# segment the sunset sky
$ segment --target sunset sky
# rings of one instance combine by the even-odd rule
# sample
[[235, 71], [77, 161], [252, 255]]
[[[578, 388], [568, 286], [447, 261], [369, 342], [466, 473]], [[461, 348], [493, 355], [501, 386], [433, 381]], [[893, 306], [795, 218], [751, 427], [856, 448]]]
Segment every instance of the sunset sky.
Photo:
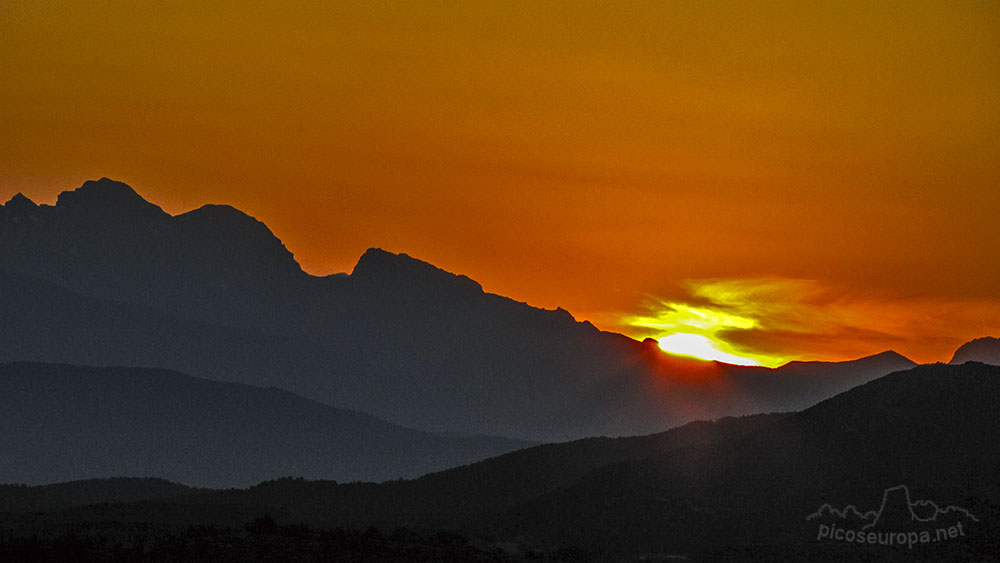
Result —
[[125, 182], [172, 214], [210, 203], [229, 203], [267, 223], [310, 274], [348, 271], [368, 246], [405, 253], [478, 280], [486, 290], [545, 308], [563, 307], [580, 319], [639, 338], [677, 334], [747, 361], [775, 365], [789, 359], [848, 359], [891, 348], [920, 362], [947, 361], [957, 346], [973, 337], [1000, 334], [1000, 2], [674, 2], [662, 0], [631, 2], [131, 2], [0, 2], [0, 201], [21, 192], [38, 202], [53, 203], [58, 192], [104, 176]]

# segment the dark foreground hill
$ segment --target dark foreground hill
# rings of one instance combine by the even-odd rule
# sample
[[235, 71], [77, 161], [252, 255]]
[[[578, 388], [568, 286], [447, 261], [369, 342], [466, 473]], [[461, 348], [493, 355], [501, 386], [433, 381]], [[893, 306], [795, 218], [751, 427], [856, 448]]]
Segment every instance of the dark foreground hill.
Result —
[[952, 546], [959, 553], [977, 542], [1000, 540], [996, 519], [1000, 495], [1000, 448], [992, 437], [1000, 430], [1000, 368], [976, 363], [956, 367], [933, 365], [893, 374], [849, 391], [747, 435], [654, 457], [601, 468], [568, 488], [540, 496], [489, 521], [490, 529], [531, 537], [538, 524], [546, 522], [544, 539], [598, 548], [617, 545], [643, 546], [647, 550], [675, 553], [702, 552], [706, 546], [738, 552], [760, 543], [777, 552], [802, 549], [817, 555], [839, 554], [832, 559], [872, 554], [841, 543], [817, 541], [820, 522], [805, 519], [825, 503], [841, 509], [852, 504], [862, 511], [877, 510], [886, 489], [906, 484], [918, 499], [928, 499], [943, 506], [954, 505], [985, 515], [978, 521], [965, 521], [968, 530], [975, 530], [976, 539]]
[[[635, 560], [640, 556], [682, 556], [692, 560], [783, 561], [997, 561], [995, 547], [1000, 539], [1000, 450], [994, 438], [1000, 430], [1000, 367], [973, 364], [924, 366], [878, 379], [792, 415], [773, 415], [694, 424], [656, 435], [617, 440], [599, 439], [536, 447], [411, 481], [348, 485], [290, 480], [272, 481], [244, 491], [208, 492], [140, 504], [95, 506], [53, 512], [30, 520], [32, 526], [78, 526], [90, 521], [131, 527], [140, 521], [174, 525], [241, 525], [266, 512], [281, 525], [297, 523], [318, 527], [348, 526], [359, 529], [375, 524], [388, 531], [404, 525], [417, 530], [450, 529], [470, 536], [551, 553], [574, 546], [597, 560]], [[852, 531], [850, 542], [823, 534], [823, 528]], [[875, 546], [854, 540], [861, 531], [875, 533]], [[902, 544], [878, 545], [892, 534], [903, 534]], [[27, 525], [25, 517], [14, 514], [5, 517], [10, 525]]]
[[304, 273], [278, 238], [262, 223], [229, 206], [210, 205], [173, 217], [120, 182], [103, 179], [61, 193], [55, 206], [37, 205], [21, 195], [0, 208], [0, 313], [6, 320], [0, 340], [0, 360], [166, 368], [209, 379], [278, 387], [336, 407], [367, 412], [394, 423], [423, 430], [511, 436], [539, 441], [652, 433], [692, 420], [761, 412], [796, 410], [881, 375], [912, 366], [912, 362], [892, 353], [849, 364], [794, 364], [774, 371], [668, 359], [656, 347], [600, 330], [562, 310], [547, 311], [485, 292], [477, 282], [404, 255], [373, 249], [364, 253], [350, 275], [315, 277]]
[[53, 510], [96, 504], [123, 503], [175, 498], [199, 492], [199, 489], [176, 483], [160, 478], [127, 478], [120, 477], [66, 482], [52, 484], [31, 486], [24, 484], [0, 484], [0, 512], [13, 512]]
[[98, 477], [160, 477], [196, 486], [222, 487], [243, 486], [287, 475], [347, 481], [393, 479], [411, 477], [501, 454], [530, 444], [514, 440], [477, 436], [446, 436], [407, 429], [362, 413], [342, 410], [296, 396], [284, 390], [205, 380], [163, 370], [127, 368], [97, 368], [47, 364], [9, 363], [0, 367], [0, 483], [46, 483]]

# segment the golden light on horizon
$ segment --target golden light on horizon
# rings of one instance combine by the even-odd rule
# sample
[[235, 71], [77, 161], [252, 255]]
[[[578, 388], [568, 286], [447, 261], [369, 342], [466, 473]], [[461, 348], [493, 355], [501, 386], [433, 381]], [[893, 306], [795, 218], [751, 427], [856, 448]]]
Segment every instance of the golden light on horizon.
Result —
[[689, 357], [709, 361], [715, 361], [737, 365], [764, 365], [758, 360], [728, 353], [720, 349], [726, 343], [714, 341], [705, 335], [678, 332], [666, 335], [658, 339], [658, 346], [665, 352], [676, 355]]
[[644, 336], [654, 338], [663, 351], [673, 354], [738, 365], [759, 365], [769, 367], [777, 367], [787, 362], [790, 358], [776, 354], [770, 354], [734, 345], [728, 341], [726, 335], [736, 331], [748, 331], [761, 328], [760, 323], [749, 315], [726, 311], [717, 305], [699, 306], [676, 302], [660, 302], [646, 315], [628, 315], [623, 318], [623, 324], [642, 330]]
[[[901, 346], [913, 334], [922, 333], [929, 342], [952, 342], [968, 327], [980, 326], [979, 332], [990, 332], [979, 316], [1000, 315], [1000, 306], [991, 301], [977, 300], [957, 303], [920, 297], [903, 299], [862, 292], [813, 280], [768, 277], [763, 278], [687, 280], [681, 283], [684, 293], [671, 300], [647, 298], [640, 314], [622, 314], [609, 323], [617, 330], [636, 339], [654, 338], [665, 352], [734, 364], [776, 367], [793, 360], [833, 361], [858, 358], [890, 350], [908, 354]], [[948, 361], [953, 350], [946, 350], [930, 361]], [[919, 356], [910, 358], [922, 363], [929, 360]], [[817, 341], [826, 344], [826, 349], [816, 346]]]

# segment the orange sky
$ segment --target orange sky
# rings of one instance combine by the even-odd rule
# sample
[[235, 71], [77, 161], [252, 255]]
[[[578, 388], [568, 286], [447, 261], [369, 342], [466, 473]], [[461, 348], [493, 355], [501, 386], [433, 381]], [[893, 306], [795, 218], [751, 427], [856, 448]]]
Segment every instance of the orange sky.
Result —
[[[961, 341], [1000, 331], [1000, 8], [997, 2], [663, 2], [118, 2], [88, 1], [0, 3], [0, 200], [20, 191], [39, 202], [53, 202], [57, 193], [103, 175], [123, 181], [175, 214], [213, 201], [230, 203], [266, 222], [311, 273], [347, 272], [367, 246], [403, 252], [479, 280], [486, 289], [548, 308], [560, 306], [603, 327], [643, 337], [651, 330], [622, 325], [624, 315], [658, 315], [679, 305], [751, 316], [755, 328], [729, 329], [722, 334], [739, 349], [799, 358], [847, 358], [892, 348], [919, 361], [946, 360]], [[742, 288], [727, 301], [706, 290], [721, 284]]]

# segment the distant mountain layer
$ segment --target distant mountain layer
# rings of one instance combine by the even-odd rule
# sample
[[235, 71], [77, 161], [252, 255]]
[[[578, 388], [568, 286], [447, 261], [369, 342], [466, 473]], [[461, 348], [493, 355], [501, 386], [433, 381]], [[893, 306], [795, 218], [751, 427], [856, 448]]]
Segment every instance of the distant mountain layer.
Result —
[[564, 310], [541, 310], [482, 290], [478, 283], [408, 256], [374, 249], [365, 252], [350, 275], [315, 277], [304, 273], [284, 246], [262, 223], [228, 206], [212, 205], [172, 217], [120, 182], [104, 179], [61, 193], [55, 206], [38, 205], [19, 195], [0, 208], [0, 311], [10, 320], [7, 337], [0, 340], [0, 361], [29, 361], [167, 368], [210, 379], [275, 386], [336, 407], [367, 412], [394, 423], [423, 430], [502, 435], [538, 441], [651, 433], [696, 419], [763, 412], [796, 410], [884, 374], [914, 365], [892, 352], [853, 362], [792, 364], [774, 371], [668, 358], [655, 347], [578, 322]]
[[[539, 446], [409, 481], [350, 485], [290, 480], [271, 481], [243, 491], [193, 492], [141, 505], [103, 505], [50, 513], [41, 522], [160, 522], [168, 514], [174, 523], [243, 525], [252, 515], [266, 512], [280, 522], [327, 526], [345, 525], [362, 528], [370, 524], [448, 529], [528, 546], [580, 546], [600, 560], [636, 560], [642, 554], [672, 554], [696, 560], [875, 560], [994, 561], [1000, 514], [1000, 448], [994, 438], [1000, 430], [1000, 367], [971, 363], [958, 366], [926, 365], [880, 378], [796, 414], [756, 416], [693, 424], [651, 436], [617, 439], [591, 439]], [[823, 505], [854, 506], [861, 512], [882, 510], [884, 520], [899, 506], [882, 507], [902, 485], [913, 499], [932, 499], [941, 507], [954, 506], [937, 525], [947, 527], [960, 518], [964, 525], [962, 538], [913, 547], [864, 546], [817, 540], [818, 523], [807, 518]], [[21, 492], [21, 511], [29, 509], [30, 492]], [[78, 484], [71, 495], [79, 497], [88, 484]], [[53, 501], [39, 491], [37, 503]], [[915, 505], [926, 516], [927, 503]], [[120, 484], [124, 492], [137, 485]]]
[[0, 483], [46, 483], [101, 477], [159, 477], [201, 487], [243, 486], [288, 475], [341, 480], [381, 480], [415, 476], [497, 455], [529, 445], [515, 440], [474, 436], [444, 436], [403, 428], [361, 413], [341, 410], [276, 389], [204, 380], [165, 370], [126, 368], [97, 368], [50, 364], [0, 363], [0, 474]]
[[1000, 338], [990, 337], [983, 337], [971, 341], [961, 346], [955, 353], [950, 363], [953, 364], [959, 364], [971, 361], [995, 365], [1000, 365]]

